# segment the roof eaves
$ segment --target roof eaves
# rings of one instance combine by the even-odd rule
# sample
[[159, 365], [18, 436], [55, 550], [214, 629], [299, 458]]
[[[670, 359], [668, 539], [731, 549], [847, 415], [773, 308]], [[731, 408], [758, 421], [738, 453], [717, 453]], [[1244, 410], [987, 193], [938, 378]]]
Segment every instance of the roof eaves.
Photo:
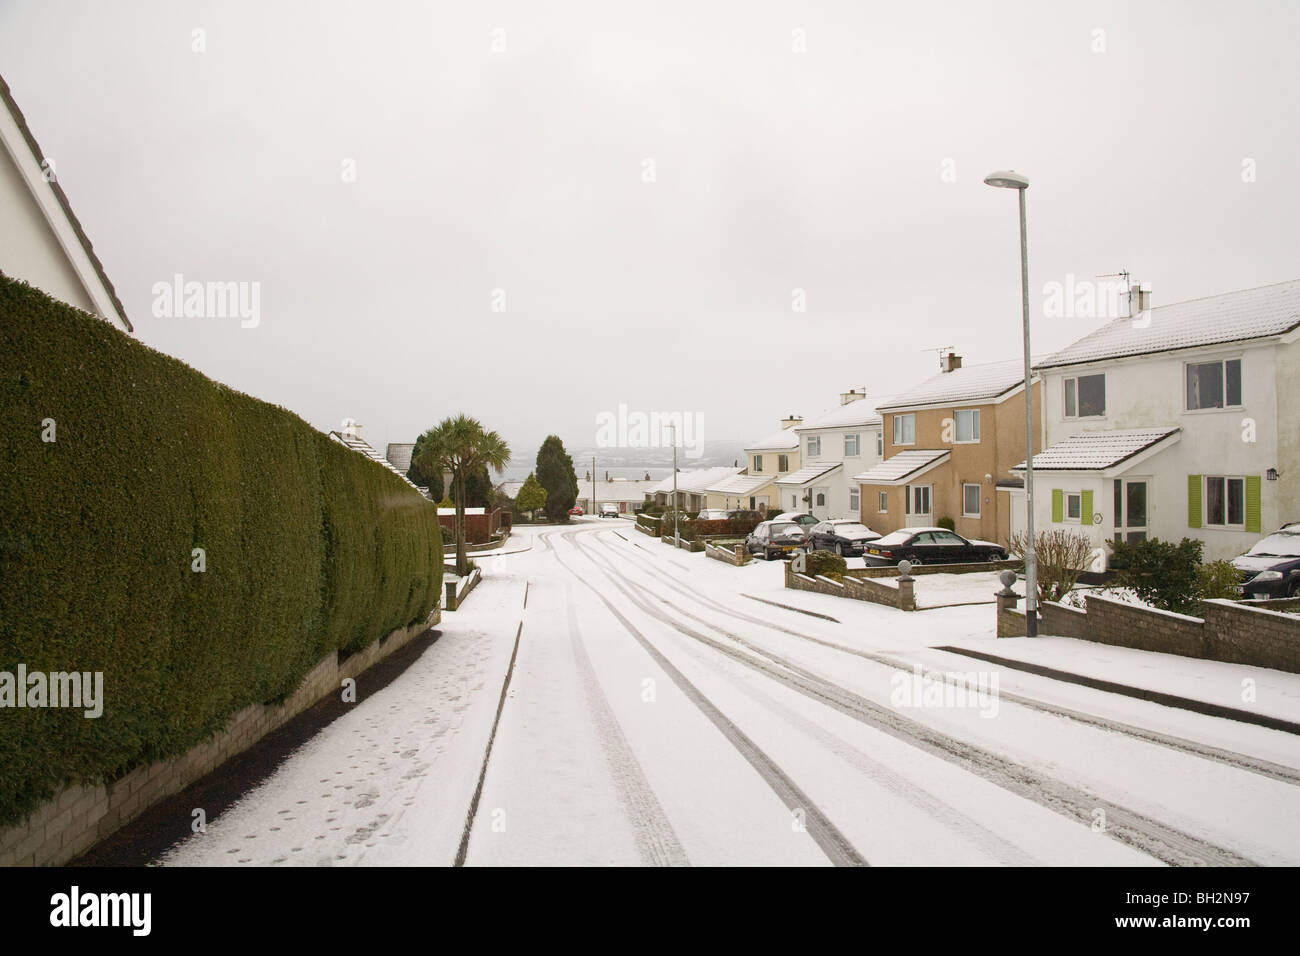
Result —
[[[49, 184], [63, 212], [116, 310], [127, 331], [134, 332], [134, 328], [127, 315], [119, 297], [79, 220], [73, 211], [70, 202], [56, 177]], [[31, 153], [39, 165], [44, 163], [44, 155], [2, 75], [0, 75], [0, 96], [26, 142]]]

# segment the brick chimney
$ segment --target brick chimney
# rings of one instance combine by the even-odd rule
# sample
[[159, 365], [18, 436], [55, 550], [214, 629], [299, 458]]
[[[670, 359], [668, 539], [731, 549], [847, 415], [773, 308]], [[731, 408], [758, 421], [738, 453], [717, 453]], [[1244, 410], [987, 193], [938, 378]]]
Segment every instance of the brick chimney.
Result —
[[941, 370], [944, 372], [950, 372], [962, 368], [962, 358], [954, 352], [946, 352], [941, 357]]
[[784, 430], [795, 426], [801, 424], [803, 420], [802, 417], [791, 414], [786, 418], [781, 420], [781, 428]]
[[341, 427], [341, 434], [346, 437], [353, 438], [360, 438], [362, 425], [354, 419], [348, 418], [343, 420]]
[[840, 393], [840, 401], [842, 406], [847, 405], [855, 401], [861, 400], [865, 398], [865, 385], [861, 390], [853, 389], [844, 393]]

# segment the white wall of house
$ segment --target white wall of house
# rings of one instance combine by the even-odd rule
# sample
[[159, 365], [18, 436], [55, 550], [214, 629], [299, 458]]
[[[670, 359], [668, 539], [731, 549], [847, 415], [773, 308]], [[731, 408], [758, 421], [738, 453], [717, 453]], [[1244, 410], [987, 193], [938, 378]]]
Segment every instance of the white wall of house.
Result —
[[[842, 464], [839, 470], [812, 483], [817, 488], [826, 488], [827, 506], [812, 509], [818, 517], [841, 518], [860, 518], [860, 509], [853, 497], [859, 490], [858, 484], [850, 479], [880, 462], [879, 441], [881, 433], [881, 425], [864, 426], [839, 426], [831, 428], [799, 429], [803, 466]], [[846, 438], [849, 434], [858, 436], [858, 455], [846, 454]], [[793, 492], [785, 485], [782, 503], [784, 510], [805, 510], [804, 502], [796, 509], [786, 507]], [[818, 440], [820, 447], [815, 455], [810, 452], [810, 438]]]
[[[1243, 344], [1183, 350], [1162, 355], [1133, 357], [1045, 371], [1044, 422], [1049, 446], [1079, 432], [1166, 426], [1182, 428], [1178, 442], [1121, 473], [1124, 480], [1148, 480], [1148, 536], [1177, 541], [1186, 536], [1204, 540], [1206, 560], [1232, 558], [1287, 520], [1300, 520], [1300, 502], [1297, 498], [1300, 433], [1289, 426], [1285, 442], [1279, 439], [1279, 419], [1294, 412], [1279, 407], [1278, 379], [1300, 386], [1300, 351], [1295, 344]], [[1206, 522], [1204, 476], [1260, 477], [1260, 532], [1247, 531], [1242, 527], [1210, 527]], [[1232, 359], [1241, 360], [1241, 406], [1209, 410], [1186, 410], [1186, 368], [1188, 364]], [[1098, 373], [1105, 373], [1105, 415], [1069, 418], [1065, 415], [1065, 379]], [[1113, 486], [1096, 472], [1069, 478], [1075, 487], [1094, 491], [1095, 510], [1103, 521], [1092, 530], [1107, 540], [1114, 534]], [[1066, 475], [1040, 472], [1035, 475], [1035, 520], [1040, 528], [1052, 527], [1050, 487], [1061, 487]], [[1202, 527], [1189, 525], [1189, 476], [1202, 475]], [[1268, 481], [1265, 474], [1274, 467], [1281, 473], [1279, 481]]]
[[[11, 277], [23, 280], [55, 298], [92, 313], [99, 311], [69, 258], [71, 254], [84, 254], [78, 246], [66, 252], [37, 202], [12, 156], [0, 155], [0, 209], [4, 210], [5, 225], [0, 231], [0, 270]], [[10, 121], [0, 106], [0, 121]], [[74, 240], [64, 237], [70, 243]]]

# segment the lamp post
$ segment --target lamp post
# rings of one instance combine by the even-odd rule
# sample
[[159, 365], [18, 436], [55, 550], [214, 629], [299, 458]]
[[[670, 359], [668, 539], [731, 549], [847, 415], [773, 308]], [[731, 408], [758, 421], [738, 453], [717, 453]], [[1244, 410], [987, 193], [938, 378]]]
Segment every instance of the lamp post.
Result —
[[680, 547], [680, 542], [678, 526], [678, 498], [677, 483], [677, 452], [676, 429], [675, 424], [669, 423], [668, 427], [672, 429], [673, 433], [673, 438], [672, 442], [673, 450], [673, 495], [674, 543], [675, 547]]
[[1025, 193], [1029, 185], [1028, 178], [1014, 171], [996, 171], [985, 177], [984, 182], [993, 187], [1014, 189], [1018, 192], [1021, 252], [1025, 419], [1025, 475], [1026, 529], [1027, 538], [1025, 560], [1026, 592], [1026, 636], [1035, 637], [1038, 632], [1037, 609], [1037, 578], [1034, 530], [1033, 467], [1033, 437], [1030, 338], [1029, 287], [1027, 258], [1026, 211]]

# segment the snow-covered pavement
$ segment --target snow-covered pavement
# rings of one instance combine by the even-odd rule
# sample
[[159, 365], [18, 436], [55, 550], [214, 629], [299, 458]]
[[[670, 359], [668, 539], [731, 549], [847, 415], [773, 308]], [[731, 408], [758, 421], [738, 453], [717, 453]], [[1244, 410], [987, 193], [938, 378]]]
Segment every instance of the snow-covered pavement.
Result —
[[[1252, 680], [1261, 710], [1300, 721], [1300, 676], [1059, 640], [994, 639], [994, 608], [984, 605], [907, 612], [783, 587], [780, 562], [733, 567], [635, 533], [628, 524], [581, 519], [569, 527], [516, 528], [521, 551], [492, 558], [484, 581], [458, 612], [444, 615], [441, 638], [400, 677], [301, 748], [267, 781], [165, 858], [167, 863], [449, 864], [454, 860], [483, 762], [516, 632], [518, 654], [470, 831], [467, 865], [910, 864], [1300, 864], [1300, 749], [1293, 734], [1172, 708], [987, 663], [959, 653], [968, 648], [1208, 700], [1241, 700], [1242, 680]], [[762, 603], [754, 597], [830, 616], [834, 621]]]

